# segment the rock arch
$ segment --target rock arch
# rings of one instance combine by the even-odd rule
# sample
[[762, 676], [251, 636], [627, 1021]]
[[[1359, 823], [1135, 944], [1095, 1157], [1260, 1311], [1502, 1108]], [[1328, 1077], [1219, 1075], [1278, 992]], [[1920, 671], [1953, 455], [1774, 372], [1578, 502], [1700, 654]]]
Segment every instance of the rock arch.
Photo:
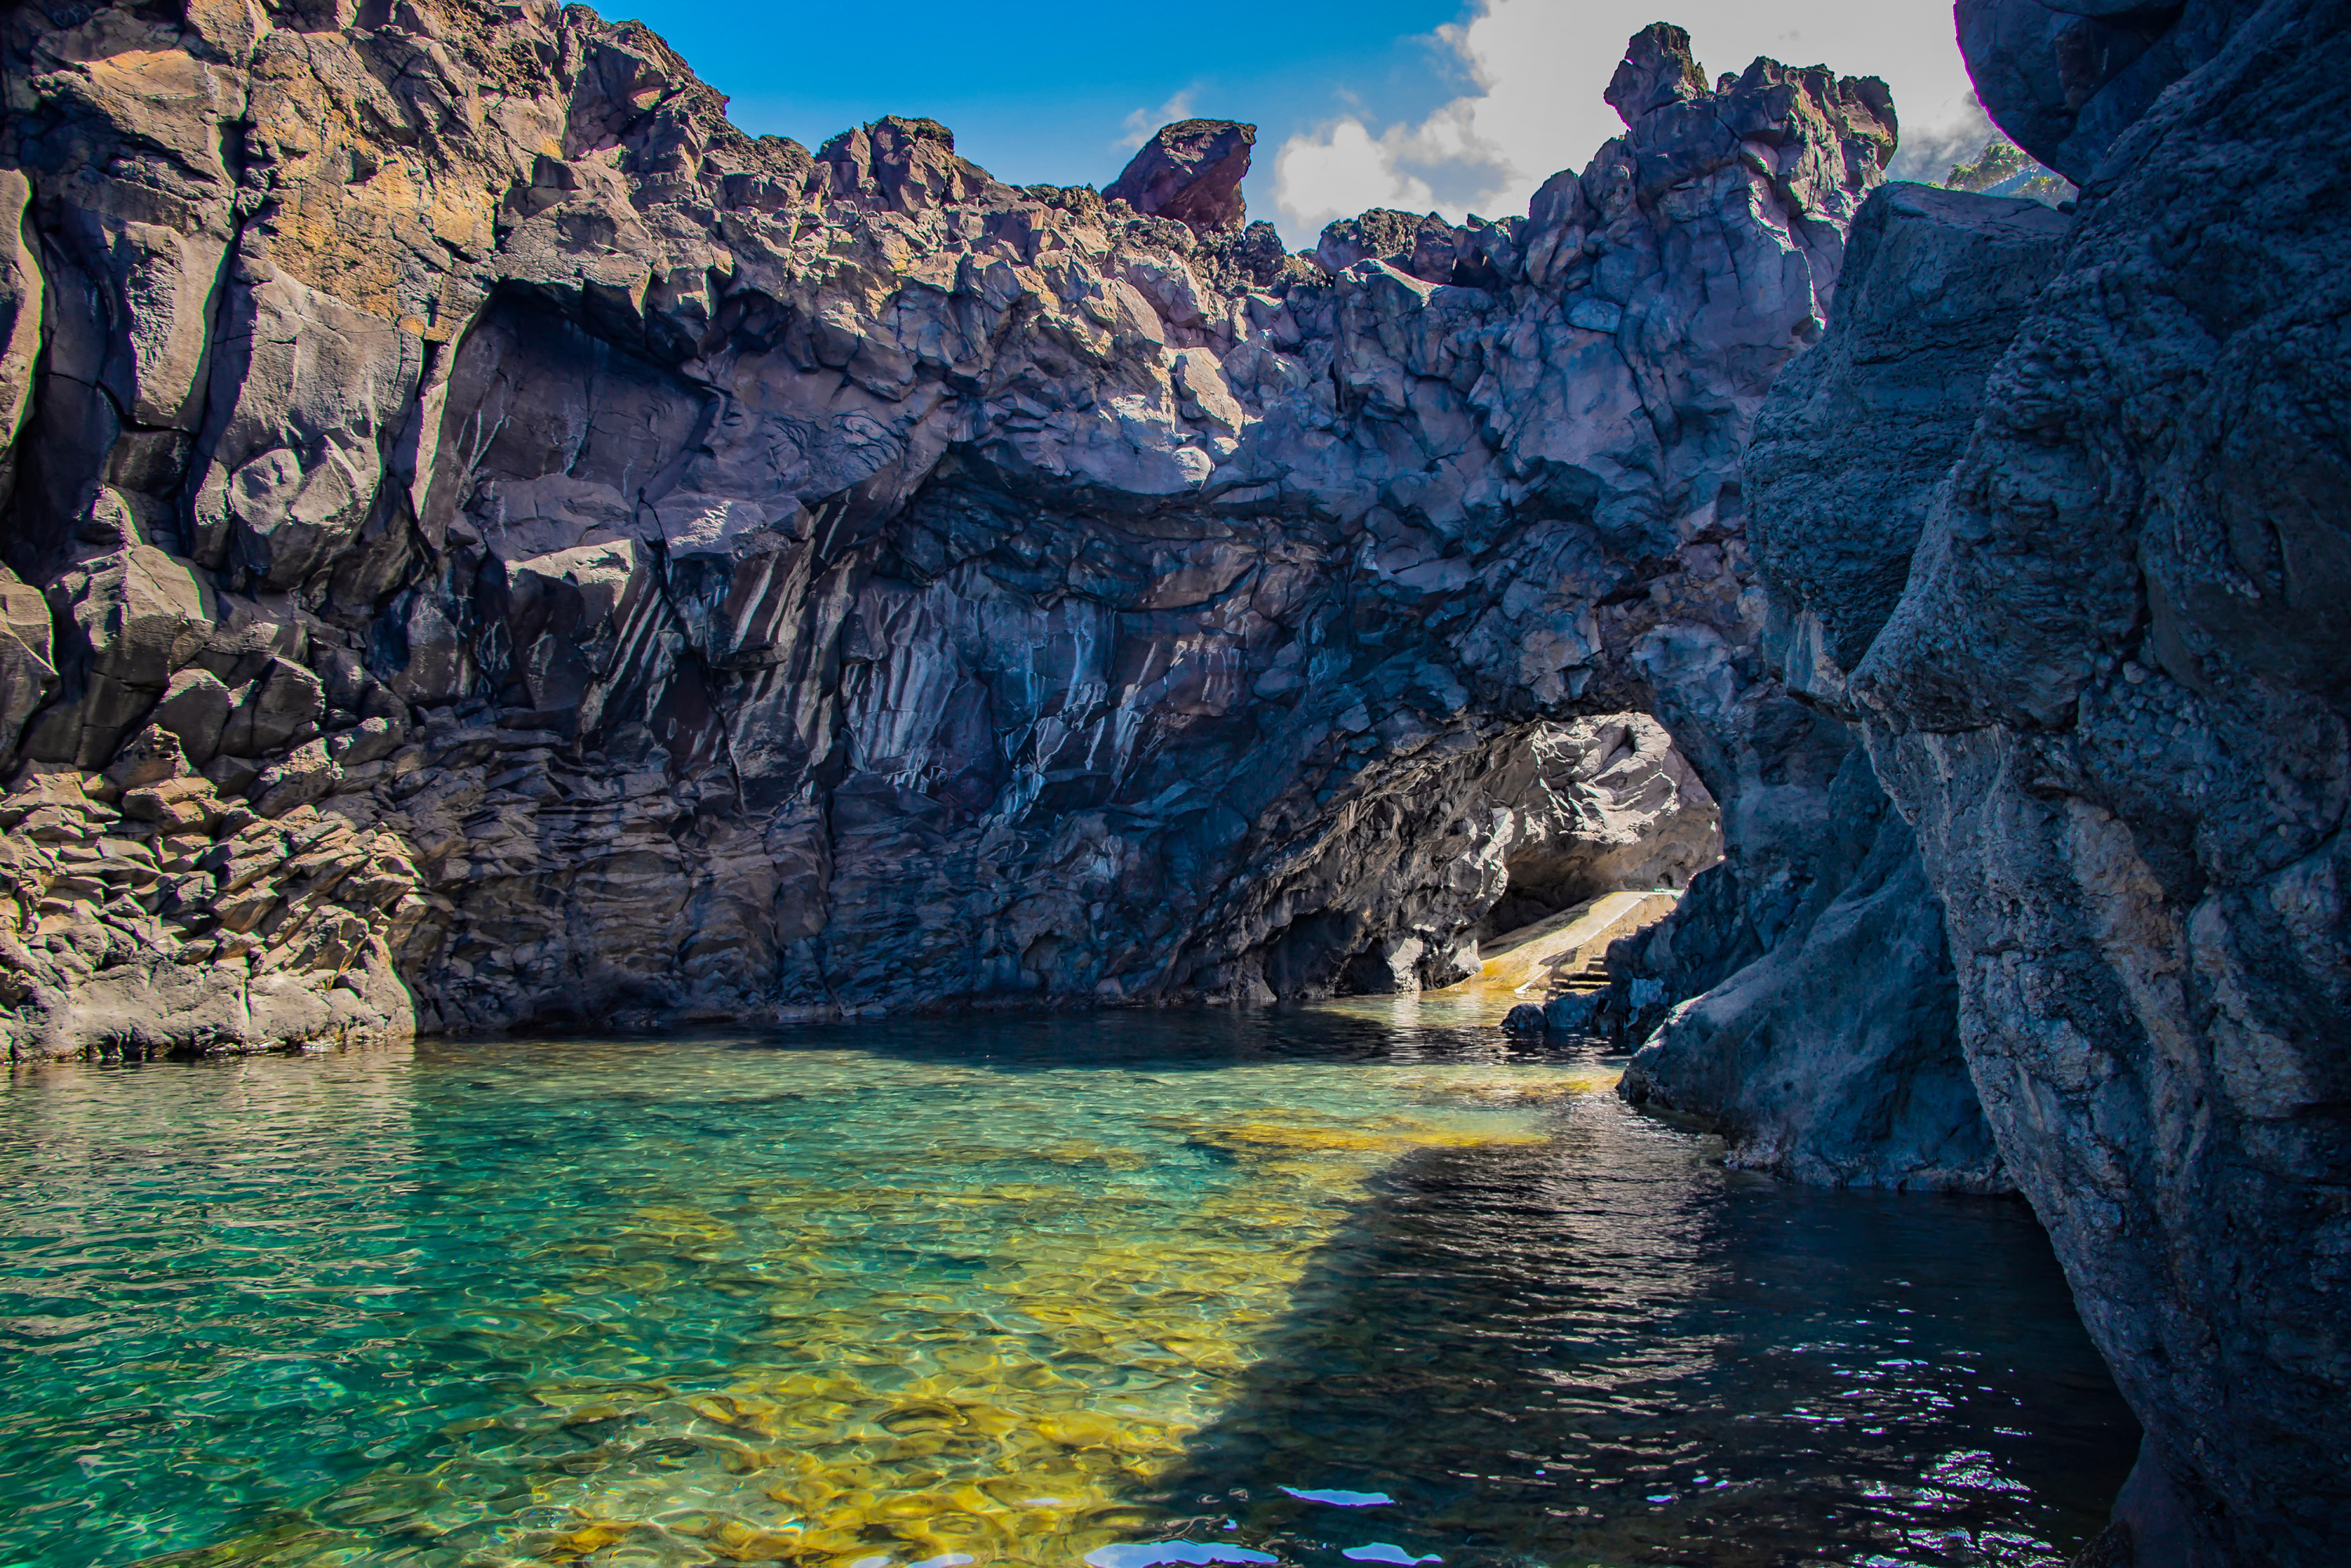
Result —
[[[203, 955], [199, 977], [287, 965], [277, 934], [329, 923], [348, 937], [292, 967], [323, 995], [362, 953], [404, 978], [425, 1027], [494, 1029], [559, 1018], [783, 1017], [955, 1002], [1169, 999], [1324, 988], [1370, 954], [1432, 975], [1496, 890], [1432, 900], [1432, 866], [1494, 837], [1458, 807], [1584, 716], [1654, 711], [1726, 800], [1804, 747], [1813, 723], [1765, 669], [1738, 473], [1747, 424], [1778, 368], [1822, 331], [1851, 219], [1894, 146], [1892, 109], [1878, 84], [1763, 61], [1707, 91], [1675, 28], [1636, 37], [1625, 70], [1683, 89], [1617, 94], [1627, 131], [1506, 221], [1347, 226], [1346, 256], [1295, 257], [1214, 202], [1195, 226], [1077, 188], [1008, 187], [962, 158], [935, 122], [885, 120], [808, 152], [733, 131], [711, 93], [642, 28], [528, 6], [495, 18], [459, 8], [323, 31], [286, 11], [253, 32], [143, 18], [20, 28], [7, 67], [46, 106], [6, 131], [28, 183], [26, 258], [62, 324], [19, 377], [32, 414], [13, 453], [9, 562], [54, 608], [46, 700], [8, 739], [27, 774], [101, 774], [143, 746], [161, 779], [81, 791], [95, 832], [116, 789], [207, 776], [206, 856], [278, 866], [239, 889], [156, 839], [170, 893], [139, 919], [89, 899], [83, 937], [36, 925], [21, 1040], [71, 1050], [83, 991], [50, 937], [106, 973]], [[371, 902], [285, 878], [321, 831], [377, 844]], [[77, 176], [95, 150], [183, 194], [133, 215]], [[132, 308], [168, 284], [211, 329], [175, 360], [182, 319]], [[1188, 125], [1226, 183], [1248, 139]], [[92, 240], [154, 231], [176, 212], [175, 250]], [[204, 154], [168, 152], [162, 130], [212, 137]]]

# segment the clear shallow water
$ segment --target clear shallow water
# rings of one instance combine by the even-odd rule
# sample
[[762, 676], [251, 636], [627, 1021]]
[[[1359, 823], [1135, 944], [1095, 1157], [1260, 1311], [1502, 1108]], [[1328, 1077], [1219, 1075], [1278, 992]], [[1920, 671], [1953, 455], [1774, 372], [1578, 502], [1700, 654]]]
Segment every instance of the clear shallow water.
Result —
[[16, 1071], [0, 1088], [0, 1565], [780, 1563], [901, 1568], [948, 1559], [1134, 1568], [1182, 1539], [1315, 1568], [1439, 1555], [1449, 1564], [2055, 1564], [2099, 1526], [2137, 1437], [2074, 1319], [2045, 1241], [2020, 1205], [1807, 1191], [1722, 1171], [1702, 1140], [1629, 1113], [1604, 1063], [1508, 1051], [1478, 1009], [1385, 1001], [1299, 1012], [955, 1019], [691, 1040], [425, 1044], [411, 1053]]

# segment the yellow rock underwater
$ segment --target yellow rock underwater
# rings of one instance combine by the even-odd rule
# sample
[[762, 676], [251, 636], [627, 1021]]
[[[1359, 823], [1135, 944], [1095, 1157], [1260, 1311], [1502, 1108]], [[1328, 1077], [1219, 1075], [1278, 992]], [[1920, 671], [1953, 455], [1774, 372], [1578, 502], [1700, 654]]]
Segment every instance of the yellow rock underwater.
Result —
[[[368, 1560], [392, 1538], [421, 1548], [420, 1562], [456, 1564], [776, 1563], [812, 1568], [903, 1568], [944, 1558], [1065, 1568], [1096, 1547], [1151, 1533], [1190, 1438], [1222, 1412], [1271, 1343], [1308, 1264], [1388, 1165], [1418, 1152], [1542, 1143], [1541, 1103], [1593, 1087], [1583, 1076], [1498, 1065], [1362, 1070], [1353, 1080], [1287, 1064], [1232, 1072], [1208, 1100], [1186, 1103], [1184, 1079], [1144, 1081], [1115, 1125], [1081, 1133], [1011, 1079], [859, 1057], [804, 1054], [795, 1066], [839, 1083], [953, 1091], [933, 1117], [888, 1128], [808, 1126], [788, 1168], [712, 1175], [716, 1196], [695, 1202], [696, 1169], [648, 1134], [647, 1189], [608, 1225], [573, 1232], [550, 1223], [526, 1260], [530, 1288], [466, 1304], [468, 1325], [531, 1363], [565, 1364], [501, 1412], [446, 1427], [429, 1466], [389, 1465], [314, 1505], [315, 1528], [275, 1531], [172, 1563], [296, 1565]], [[752, 1313], [755, 1325], [716, 1345], [694, 1317], [716, 1301]]]

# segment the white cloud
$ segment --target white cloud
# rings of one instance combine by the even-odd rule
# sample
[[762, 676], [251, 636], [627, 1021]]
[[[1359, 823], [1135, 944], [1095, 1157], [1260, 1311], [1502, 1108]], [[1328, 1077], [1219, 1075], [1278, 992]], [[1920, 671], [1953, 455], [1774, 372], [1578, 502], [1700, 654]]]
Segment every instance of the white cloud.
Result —
[[[1472, 210], [1491, 217], [1522, 213], [1531, 195], [1554, 171], [1582, 167], [1622, 126], [1602, 96], [1628, 37], [1660, 15], [1656, 0], [1476, 0], [1466, 20], [1439, 29], [1431, 43], [1453, 57], [1473, 88], [1419, 120], [1382, 122], [1376, 113], [1348, 112], [1288, 139], [1275, 156], [1274, 204], [1288, 244], [1310, 246], [1324, 224], [1374, 205], [1440, 212], [1457, 221]], [[1907, 144], [1963, 141], [1983, 123], [1955, 44], [1949, 12], [1936, 0], [1788, 0], [1771, 7], [1747, 0], [1681, 0], [1664, 13], [1688, 28], [1710, 78], [1764, 55], [1792, 64], [1827, 63], [1844, 75], [1879, 75], [1892, 86]]]
[[1129, 151], [1140, 148], [1159, 128], [1193, 117], [1193, 91], [1187, 89], [1176, 93], [1156, 110], [1136, 109], [1128, 115], [1123, 123], [1123, 135], [1116, 145]]
[[2000, 132], [1971, 92], [1958, 110], [1938, 124], [1926, 125], [1915, 131], [1906, 126], [1899, 150], [1888, 169], [1889, 178], [1938, 183], [1958, 163], [1972, 161]]
[[1377, 206], [1423, 212], [1434, 207], [1437, 198], [1427, 183], [1398, 167], [1404, 128], [1392, 128], [1386, 136], [1376, 141], [1359, 119], [1344, 118], [1319, 134], [1302, 133], [1287, 141], [1275, 158], [1276, 200], [1292, 244], [1306, 244], [1296, 235], [1317, 234], [1326, 223]]

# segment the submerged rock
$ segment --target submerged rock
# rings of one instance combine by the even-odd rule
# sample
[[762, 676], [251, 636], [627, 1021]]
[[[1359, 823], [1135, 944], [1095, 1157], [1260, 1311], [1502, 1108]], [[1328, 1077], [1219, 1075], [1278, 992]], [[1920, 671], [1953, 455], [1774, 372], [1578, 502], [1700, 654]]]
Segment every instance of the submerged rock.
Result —
[[1539, 1036], [1545, 1034], [1548, 1027], [1547, 1011], [1544, 1004], [1522, 1003], [1512, 1007], [1505, 1016], [1501, 1026], [1506, 1031], [1515, 1034]]
[[1593, 991], [1582, 993], [1570, 992], [1553, 998], [1542, 1005], [1542, 1022], [1547, 1033], [1562, 1039], [1579, 1036], [1593, 1031], [1604, 993]]

